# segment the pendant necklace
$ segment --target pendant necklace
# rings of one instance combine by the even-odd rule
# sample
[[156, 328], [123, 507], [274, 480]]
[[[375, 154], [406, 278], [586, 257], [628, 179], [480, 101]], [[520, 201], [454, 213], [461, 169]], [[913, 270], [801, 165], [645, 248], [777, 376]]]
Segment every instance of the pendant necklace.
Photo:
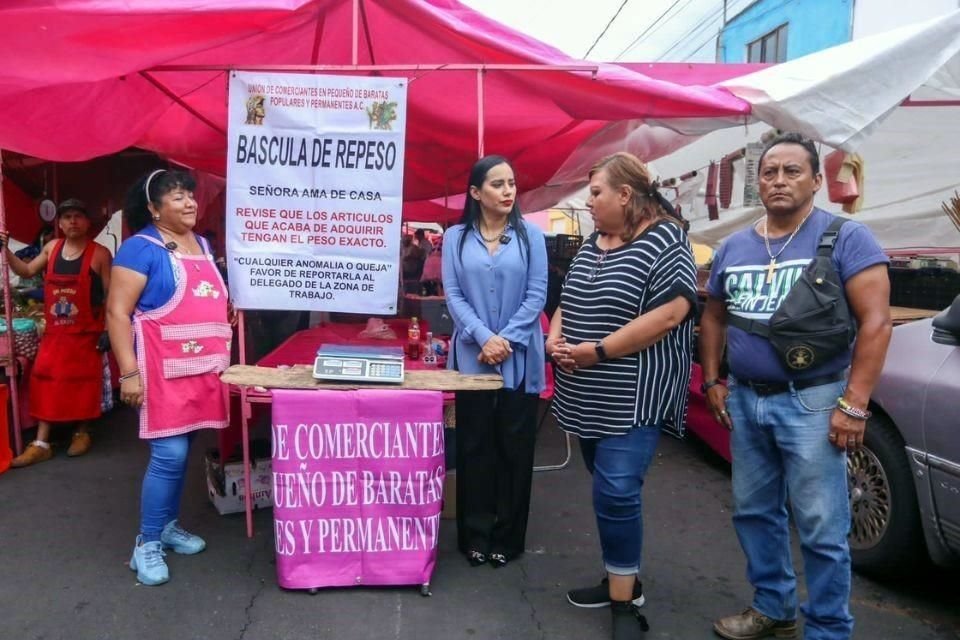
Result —
[[[193, 255], [179, 249], [179, 245], [175, 241], [171, 241], [164, 244], [165, 248], [175, 255], [183, 262], [184, 255]], [[190, 260], [194, 267], [195, 271], [200, 272], [200, 267], [196, 260]], [[162, 232], [160, 232], [161, 238], [165, 240], [166, 238]]]
[[802, 227], [808, 217], [813, 210], [812, 208], [800, 222], [796, 228], [790, 235], [782, 247], [774, 254], [771, 248], [768, 235], [767, 221], [767, 217], [764, 217], [763, 224], [763, 235], [764, 243], [767, 253], [770, 258], [770, 261], [767, 267], [766, 284], [772, 284], [776, 267], [776, 260], [783, 252]]
[[484, 235], [482, 228], [479, 224], [477, 228], [482, 239], [486, 242], [490, 243], [499, 241], [504, 234], [506, 230], [506, 225], [498, 232], [494, 236], [493, 238], [489, 238]]
[[65, 243], [61, 251], [61, 255], [64, 259], [69, 261], [77, 258], [82, 255], [87, 246], [82, 247], [78, 252], [72, 255], [67, 256], [66, 250], [67, 248]]

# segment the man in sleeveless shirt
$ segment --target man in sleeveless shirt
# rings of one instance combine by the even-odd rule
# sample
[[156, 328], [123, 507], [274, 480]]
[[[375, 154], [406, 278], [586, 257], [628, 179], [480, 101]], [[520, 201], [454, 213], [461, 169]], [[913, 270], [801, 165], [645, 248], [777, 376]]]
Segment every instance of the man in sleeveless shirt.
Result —
[[[786, 501], [788, 496], [803, 555], [808, 597], [799, 607], [805, 618], [804, 636], [809, 640], [850, 638], [854, 626], [849, 607], [851, 583], [850, 554], [847, 542], [850, 520], [845, 454], [862, 445], [870, 395], [881, 370], [891, 332], [887, 258], [866, 226], [849, 220], [839, 230], [831, 258], [859, 332], [853, 348], [820, 362], [812, 351], [785, 363], [767, 339], [733, 326], [733, 316], [767, 323], [816, 252], [820, 239], [835, 217], [813, 206], [814, 197], [822, 183], [816, 146], [797, 134], [785, 134], [771, 141], [760, 158], [759, 191], [766, 212], [759, 222], [729, 237], [716, 254], [708, 286], [708, 299], [701, 323], [700, 348], [707, 400], [717, 419], [730, 428], [733, 465], [734, 525], [747, 561], [747, 576], [755, 590], [751, 606], [741, 613], [716, 620], [713, 631], [725, 638], [796, 637], [797, 583], [790, 552], [790, 534]], [[726, 387], [719, 381], [721, 360], [725, 341], [730, 372]]]
[[[29, 405], [31, 415], [38, 420], [37, 437], [12, 463], [12, 467], [24, 467], [50, 459], [52, 455], [49, 439], [52, 423], [76, 423], [76, 428], [67, 452], [68, 456], [77, 456], [88, 452], [91, 443], [87, 424], [100, 416], [103, 387], [102, 337], [104, 333], [104, 302], [109, 283], [111, 257], [106, 248], [94, 242], [90, 236], [92, 222], [86, 206], [80, 200], [68, 199], [58, 207], [58, 225], [63, 236], [46, 243], [38, 256], [28, 263], [19, 259], [5, 247], [8, 263], [17, 275], [28, 278], [44, 271], [44, 305], [45, 329], [31, 375]], [[5, 246], [7, 237], [3, 234], [2, 241]]]

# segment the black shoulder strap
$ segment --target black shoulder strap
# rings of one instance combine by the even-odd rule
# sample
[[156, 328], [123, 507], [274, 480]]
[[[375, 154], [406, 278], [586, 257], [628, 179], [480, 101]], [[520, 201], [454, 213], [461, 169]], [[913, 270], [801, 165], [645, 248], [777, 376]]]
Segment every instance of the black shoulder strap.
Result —
[[823, 257], [830, 257], [832, 253], [839, 234], [840, 228], [849, 220], [835, 215], [831, 223], [821, 236], [817, 248], [817, 255]]
[[[817, 257], [831, 258], [838, 236], [840, 229], [848, 220], [838, 216], [834, 216], [830, 224], [820, 237], [817, 247]], [[766, 338], [770, 336], [770, 328], [768, 323], [757, 320], [749, 319], [730, 314], [727, 318], [728, 324], [751, 334]]]

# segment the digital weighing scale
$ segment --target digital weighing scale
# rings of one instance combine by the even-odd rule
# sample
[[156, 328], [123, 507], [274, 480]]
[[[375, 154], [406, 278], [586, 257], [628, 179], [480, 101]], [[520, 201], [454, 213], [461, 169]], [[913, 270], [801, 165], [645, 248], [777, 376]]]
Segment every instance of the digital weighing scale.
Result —
[[318, 349], [313, 371], [314, 379], [366, 382], [379, 382], [401, 384], [404, 379], [404, 352], [402, 347], [386, 347], [324, 344]]

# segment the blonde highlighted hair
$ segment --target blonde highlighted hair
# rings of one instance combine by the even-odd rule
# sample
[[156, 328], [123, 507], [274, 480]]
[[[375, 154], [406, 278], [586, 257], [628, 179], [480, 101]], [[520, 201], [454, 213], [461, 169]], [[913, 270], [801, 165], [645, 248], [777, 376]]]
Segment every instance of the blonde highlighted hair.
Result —
[[663, 219], [671, 219], [670, 215], [662, 206], [658, 197], [658, 185], [653, 179], [647, 165], [634, 155], [626, 152], [618, 152], [602, 159], [593, 166], [588, 174], [591, 179], [599, 171], [605, 171], [607, 184], [616, 191], [623, 186], [629, 187], [631, 192], [630, 198], [625, 207], [624, 231], [621, 237], [625, 242], [633, 239], [642, 224]]

